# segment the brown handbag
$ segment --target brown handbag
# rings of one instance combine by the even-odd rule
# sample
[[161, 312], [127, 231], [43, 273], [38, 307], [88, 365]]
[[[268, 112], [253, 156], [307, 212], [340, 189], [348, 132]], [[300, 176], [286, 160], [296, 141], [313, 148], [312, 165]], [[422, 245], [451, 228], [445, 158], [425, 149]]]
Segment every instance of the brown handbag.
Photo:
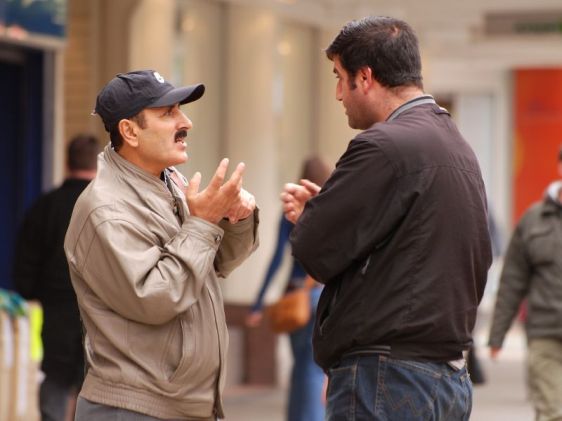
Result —
[[286, 293], [274, 304], [268, 307], [266, 312], [271, 329], [276, 333], [288, 333], [303, 327], [307, 324], [311, 316], [310, 289], [315, 285], [315, 280], [311, 277], [307, 275], [303, 287], [297, 288]]

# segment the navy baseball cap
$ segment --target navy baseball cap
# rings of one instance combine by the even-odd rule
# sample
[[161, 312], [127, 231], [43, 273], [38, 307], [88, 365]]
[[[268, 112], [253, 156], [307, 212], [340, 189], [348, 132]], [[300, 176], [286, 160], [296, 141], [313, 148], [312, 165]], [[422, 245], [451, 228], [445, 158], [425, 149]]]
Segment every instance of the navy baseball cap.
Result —
[[93, 114], [99, 114], [108, 133], [122, 119], [131, 118], [146, 108], [167, 107], [178, 103], [181, 105], [198, 100], [203, 95], [205, 88], [204, 84], [199, 84], [176, 88], [168, 82], [157, 72], [153, 70], [140, 70], [116, 75], [98, 94]]

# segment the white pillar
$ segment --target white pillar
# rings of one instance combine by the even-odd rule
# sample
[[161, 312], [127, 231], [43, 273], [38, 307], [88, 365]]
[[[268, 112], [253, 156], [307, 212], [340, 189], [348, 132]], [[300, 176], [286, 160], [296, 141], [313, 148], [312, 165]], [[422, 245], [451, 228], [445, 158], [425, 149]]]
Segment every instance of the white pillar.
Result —
[[140, 0], [138, 4], [133, 10], [129, 26], [130, 30], [129, 37], [130, 46], [129, 53], [129, 70], [148, 69], [156, 69], [167, 79], [171, 73], [173, 41], [174, 37], [174, 15], [177, 3], [173, 0]]
[[272, 108], [276, 58], [274, 49], [278, 22], [270, 12], [243, 6], [229, 6], [226, 21], [227, 35], [225, 41], [227, 54], [225, 68], [225, 109], [227, 110], [223, 134], [224, 156], [231, 158], [231, 168], [240, 161], [246, 162], [245, 188], [255, 195], [261, 211], [261, 224], [260, 229], [261, 245], [257, 252], [229, 277], [223, 284], [225, 300], [231, 302], [248, 303], [254, 297], [263, 276], [273, 248], [281, 209], [276, 177], [278, 162], [276, 154], [276, 129]]

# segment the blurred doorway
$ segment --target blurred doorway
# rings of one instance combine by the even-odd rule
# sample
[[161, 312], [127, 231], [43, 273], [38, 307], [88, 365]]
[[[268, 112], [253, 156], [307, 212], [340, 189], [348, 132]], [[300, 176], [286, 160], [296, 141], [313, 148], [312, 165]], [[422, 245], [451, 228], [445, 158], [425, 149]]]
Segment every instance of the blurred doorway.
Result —
[[11, 269], [15, 236], [25, 210], [41, 191], [43, 127], [43, 51], [0, 43], [0, 119], [2, 151], [0, 157], [0, 288], [12, 288]]

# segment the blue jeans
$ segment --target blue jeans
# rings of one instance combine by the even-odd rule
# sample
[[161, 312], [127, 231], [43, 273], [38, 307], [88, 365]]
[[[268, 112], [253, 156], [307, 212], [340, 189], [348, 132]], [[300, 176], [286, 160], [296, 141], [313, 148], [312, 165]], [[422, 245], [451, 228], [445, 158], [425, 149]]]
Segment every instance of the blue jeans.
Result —
[[340, 364], [329, 370], [329, 381], [327, 395], [326, 421], [468, 421], [472, 407], [472, 386], [466, 368], [454, 369], [446, 363], [439, 363], [399, 360], [378, 354], [356, 355], [345, 357]]
[[291, 376], [288, 404], [288, 421], [324, 421], [325, 409], [322, 400], [322, 390], [324, 378], [324, 374], [320, 367], [314, 362], [312, 346], [312, 336], [316, 309], [321, 291], [319, 287], [311, 289], [311, 302], [313, 311], [310, 322], [303, 328], [291, 333], [290, 338], [292, 352], [294, 361]]

